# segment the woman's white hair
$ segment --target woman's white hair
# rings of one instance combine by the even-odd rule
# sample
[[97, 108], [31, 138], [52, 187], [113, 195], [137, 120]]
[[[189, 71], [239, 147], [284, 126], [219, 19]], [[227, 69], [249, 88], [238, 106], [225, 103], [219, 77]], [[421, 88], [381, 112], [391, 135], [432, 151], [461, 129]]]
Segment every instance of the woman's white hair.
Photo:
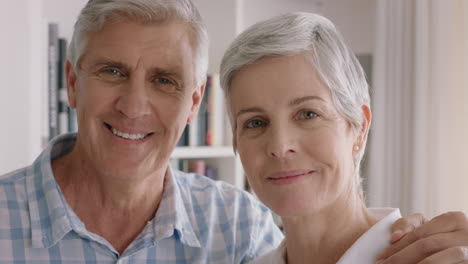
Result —
[[[339, 113], [348, 120], [356, 133], [361, 133], [361, 126], [363, 119], [362, 105], [370, 106], [370, 98], [367, 83], [363, 69], [352, 51], [345, 43], [341, 35], [331, 21], [324, 17], [316, 14], [298, 12], [280, 15], [267, 20], [256, 23], [238, 36], [232, 43], [225, 53], [221, 62], [220, 73], [221, 85], [225, 94], [227, 105], [227, 110], [229, 114], [234, 135], [236, 130], [236, 126], [232, 111], [230, 99], [231, 82], [237, 72], [245, 66], [267, 56], [287, 56], [309, 51], [311, 61], [322, 80], [330, 90], [335, 105]], [[361, 180], [359, 174], [360, 163], [364, 152], [364, 145], [354, 162], [356, 177], [360, 185]], [[233, 146], [236, 148], [236, 136], [233, 136]]]
[[79, 68], [89, 37], [89, 33], [100, 31], [107, 22], [123, 19], [130, 19], [145, 24], [151, 24], [162, 23], [173, 19], [182, 21], [186, 23], [190, 26], [192, 35], [195, 45], [195, 64], [196, 80], [198, 85], [205, 81], [208, 64], [208, 37], [205, 25], [197, 9], [190, 0], [94, 0], [90, 0], [82, 10], [75, 24], [73, 34], [68, 53], [71, 62], [75, 69]]

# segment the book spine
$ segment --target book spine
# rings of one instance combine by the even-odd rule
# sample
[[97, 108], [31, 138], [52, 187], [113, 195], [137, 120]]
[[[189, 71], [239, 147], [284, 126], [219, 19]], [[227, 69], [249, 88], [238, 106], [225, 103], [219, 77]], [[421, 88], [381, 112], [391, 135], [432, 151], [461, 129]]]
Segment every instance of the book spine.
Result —
[[197, 146], [199, 145], [198, 138], [198, 116], [200, 113], [197, 114], [197, 115], [188, 126], [189, 126], [188, 145], [192, 147]]
[[58, 54], [59, 50], [58, 43], [58, 24], [54, 23], [50, 23], [48, 27], [48, 90], [49, 94], [48, 98], [49, 106], [49, 140], [58, 135], [58, 110], [57, 112], [58, 104], [58, 97], [57, 93], [58, 89], [58, 82], [57, 78], [58, 74]]
[[184, 130], [179, 139], [176, 146], [188, 146], [189, 132], [190, 127], [187, 125]]
[[68, 110], [68, 131], [71, 132], [77, 132], [78, 130], [77, 119], [76, 110], [69, 107]]
[[213, 74], [211, 78], [211, 92], [209, 100], [210, 100], [209, 106], [210, 110], [209, 130], [211, 135], [211, 146], [220, 146], [224, 144], [224, 131], [225, 121], [226, 115], [224, 107], [224, 98], [221, 89], [220, 85], [219, 74]]
[[206, 143], [210, 143], [211, 138], [209, 133], [208, 132], [208, 123], [209, 119], [208, 106], [208, 98], [210, 97], [211, 89], [211, 80], [210, 76], [208, 76], [207, 81], [205, 88], [205, 93], [202, 100], [200, 107], [200, 110], [198, 116], [198, 137], [199, 145], [209, 145]]
[[59, 134], [63, 134], [69, 132], [68, 110], [68, 101], [66, 84], [65, 67], [66, 59], [67, 41], [63, 38], [59, 38], [59, 45], [58, 70], [58, 122]]
[[42, 148], [46, 147], [49, 141], [49, 78], [48, 59], [49, 53], [48, 55], [49, 40], [48, 36], [49, 32], [49, 26], [46, 21], [42, 21], [42, 32], [44, 36], [45, 36], [41, 42], [41, 49], [46, 52], [41, 53], [42, 57], [41, 60], [43, 61], [44, 65], [42, 73], [43, 78], [42, 81], [42, 87], [41, 91], [42, 97], [42, 103], [41, 114], [42, 118], [41, 125], [41, 144]]
[[204, 160], [189, 160], [189, 172], [194, 173], [201, 175], [205, 175], [206, 169], [206, 161]]

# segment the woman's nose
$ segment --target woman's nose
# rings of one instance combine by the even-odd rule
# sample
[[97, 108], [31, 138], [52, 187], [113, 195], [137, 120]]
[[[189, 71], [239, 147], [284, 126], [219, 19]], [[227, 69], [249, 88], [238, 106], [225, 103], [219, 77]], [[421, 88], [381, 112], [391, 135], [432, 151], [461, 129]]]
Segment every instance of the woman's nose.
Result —
[[272, 128], [269, 134], [271, 134], [267, 140], [267, 151], [269, 156], [275, 158], [288, 158], [292, 157], [297, 153], [297, 149], [295, 145], [294, 135], [287, 129], [283, 127], [284, 128]]

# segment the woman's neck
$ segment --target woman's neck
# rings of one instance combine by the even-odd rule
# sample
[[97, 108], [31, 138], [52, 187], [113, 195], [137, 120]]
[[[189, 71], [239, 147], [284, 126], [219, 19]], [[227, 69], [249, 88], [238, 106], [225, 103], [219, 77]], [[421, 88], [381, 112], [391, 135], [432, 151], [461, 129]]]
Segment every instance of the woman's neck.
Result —
[[286, 237], [287, 259], [287, 264], [310, 263], [336, 263], [351, 245], [377, 221], [370, 214], [365, 206], [364, 202], [358, 196], [351, 200], [348, 198], [343, 197], [327, 207], [309, 215], [297, 217], [282, 217]]

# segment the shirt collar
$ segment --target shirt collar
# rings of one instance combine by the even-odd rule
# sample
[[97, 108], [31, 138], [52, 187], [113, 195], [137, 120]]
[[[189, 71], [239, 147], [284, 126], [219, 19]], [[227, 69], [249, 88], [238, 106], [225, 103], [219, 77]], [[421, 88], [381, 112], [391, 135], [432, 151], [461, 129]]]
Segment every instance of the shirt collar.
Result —
[[[31, 223], [32, 243], [32, 248], [47, 248], [53, 246], [68, 233], [73, 230], [80, 236], [85, 236], [94, 240], [103, 240], [99, 237], [87, 231], [84, 225], [68, 205], [53, 175], [51, 164], [52, 160], [71, 152], [76, 141], [76, 134], [64, 134], [53, 139], [29, 169], [31, 170], [26, 180]], [[151, 232], [146, 232], [146, 228], [142, 231], [142, 236], [136, 239], [144, 239], [150, 236], [154, 238], [154, 243], [158, 240], [172, 236], [176, 230], [181, 242], [193, 247], [201, 247], [200, 243], [189, 217], [185, 205], [177, 178], [182, 176], [180, 172], [168, 168], [165, 176], [164, 189], [160, 205], [150, 227]], [[107, 244], [104, 240], [99, 242]]]
[[370, 213], [379, 221], [375, 224], [354, 243], [351, 248], [349, 248], [336, 264], [357, 263], [355, 262], [364, 263], [374, 263], [377, 256], [385, 249], [390, 246], [391, 231], [391, 227], [394, 222], [401, 217], [400, 210], [393, 208], [372, 208], [374, 209], [369, 209]]
[[66, 208], [66, 203], [53, 175], [51, 165], [51, 161], [70, 152], [74, 145], [76, 138], [76, 134], [66, 134], [53, 139], [29, 169], [30, 170], [26, 179], [26, 184], [31, 225], [32, 243], [32, 248], [47, 248], [52, 246], [64, 237], [67, 233], [71, 231], [71, 227]]
[[[338, 264], [369, 263], [374, 263], [377, 256], [379, 254], [385, 249], [390, 246], [391, 230], [391, 225], [401, 217], [400, 210], [393, 208], [369, 208], [369, 211], [378, 222], [362, 235], [344, 254], [337, 263]], [[265, 256], [261, 257], [262, 261], [258, 263], [263, 263], [286, 264], [286, 244], [284, 239], [277, 249]]]
[[183, 176], [181, 172], [173, 170], [169, 167], [166, 173], [164, 185], [163, 195], [153, 223], [155, 237], [155, 241], [174, 235], [174, 231], [177, 231], [180, 238], [181, 242], [193, 247], [201, 247], [199, 240], [188, 214], [188, 208], [192, 207], [185, 204], [191, 203], [188, 201], [184, 202], [182, 189], [178, 178]]

